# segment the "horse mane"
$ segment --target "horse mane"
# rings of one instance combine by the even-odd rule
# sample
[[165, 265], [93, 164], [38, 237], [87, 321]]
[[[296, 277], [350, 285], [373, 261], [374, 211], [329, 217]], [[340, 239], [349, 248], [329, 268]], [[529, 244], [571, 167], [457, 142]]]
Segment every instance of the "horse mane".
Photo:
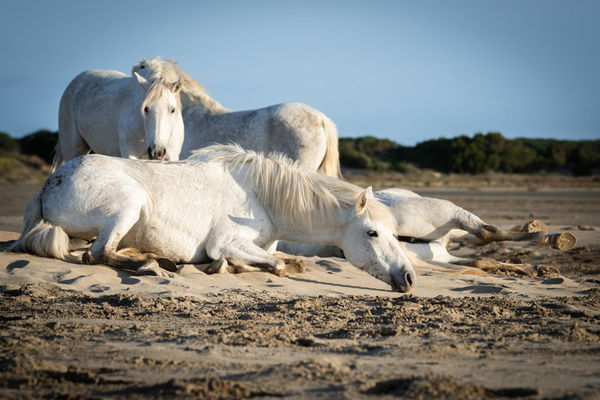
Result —
[[[175, 67], [175, 61], [169, 60], [164, 60], [160, 57], [157, 57], [150, 59], [145, 58], [132, 68], [132, 72], [138, 72], [142, 69], [147, 68], [149, 78], [147, 79], [150, 84], [150, 86], [146, 92], [146, 96], [142, 104], [143, 109], [146, 105], [146, 104], [155, 99], [163, 96], [166, 91], [172, 90], [172, 85], [184, 78], [179, 75], [179, 69]], [[182, 101], [181, 96], [177, 96], [178, 106], [182, 107]], [[183, 84], [185, 85], [185, 80]]]
[[183, 79], [183, 86], [180, 93], [183, 110], [184, 112], [199, 109], [203, 112], [214, 113], [228, 111], [220, 103], [212, 98], [202, 84], [195, 80], [185, 71], [177, 65], [177, 61], [171, 60], [164, 60], [160, 57], [156, 57], [151, 59], [142, 59], [138, 64], [133, 67], [132, 72], [138, 72], [144, 67], [167, 69], [172, 70], [179, 78]]
[[[231, 168], [247, 167], [244, 180], [252, 183], [261, 202], [273, 212], [278, 221], [286, 224], [288, 228], [295, 229], [301, 228], [308, 229], [321, 225], [326, 221], [332, 222], [337, 221], [339, 208], [353, 209], [358, 195], [365, 190], [357, 185], [311, 171], [299, 168], [296, 162], [279, 153], [264, 154], [242, 148], [238, 145], [214, 145], [194, 151], [190, 157], [222, 162]], [[375, 199], [371, 199], [367, 202], [365, 211], [368, 217], [384, 224], [395, 233], [396, 229], [396, 221], [390, 209]]]

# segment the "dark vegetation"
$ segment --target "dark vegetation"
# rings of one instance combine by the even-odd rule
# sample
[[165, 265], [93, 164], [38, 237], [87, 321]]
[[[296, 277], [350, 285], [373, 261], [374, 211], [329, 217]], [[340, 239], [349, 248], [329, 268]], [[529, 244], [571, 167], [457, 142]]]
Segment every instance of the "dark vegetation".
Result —
[[54, 153], [54, 149], [58, 138], [58, 133], [45, 130], [39, 130], [23, 137], [19, 139], [15, 139], [6, 133], [0, 131], [0, 157], [6, 157], [20, 153], [26, 155], [31, 155], [36, 156], [43, 160], [48, 164], [51, 164]]
[[[558, 172], [577, 176], [594, 174], [600, 172], [600, 140], [577, 141], [546, 139], [508, 139], [495, 131], [485, 134], [478, 133], [471, 137], [464, 135], [449, 139], [441, 138], [424, 141], [414, 146], [404, 146], [387, 139], [382, 139], [370, 136], [355, 138], [340, 138], [340, 160], [343, 167], [377, 171], [411, 172], [420, 169], [428, 169], [445, 173], [462, 173], [477, 174], [493, 172], [511, 173]], [[18, 166], [24, 164], [30, 168], [39, 169], [51, 163], [58, 134], [47, 130], [40, 130], [16, 140], [6, 133], [0, 133], [0, 180], [15, 171]], [[14, 176], [10, 181], [22, 178]]]
[[37, 183], [42, 182], [47, 176], [50, 170], [49, 165], [52, 161], [54, 150], [57, 141], [58, 133], [45, 130], [40, 130], [19, 139], [15, 139], [6, 133], [0, 132], [0, 183]]
[[508, 139], [495, 132], [485, 134], [477, 133], [473, 137], [459, 136], [451, 139], [441, 138], [421, 142], [414, 146], [403, 146], [387, 139], [381, 139], [373, 137], [340, 138], [340, 157], [342, 165], [346, 167], [382, 171], [408, 172], [416, 167], [430, 169], [446, 173], [466, 173], [475, 174], [491, 172], [511, 173], [560, 172], [576, 175], [589, 175], [600, 171], [600, 140], [577, 141], [546, 139]]

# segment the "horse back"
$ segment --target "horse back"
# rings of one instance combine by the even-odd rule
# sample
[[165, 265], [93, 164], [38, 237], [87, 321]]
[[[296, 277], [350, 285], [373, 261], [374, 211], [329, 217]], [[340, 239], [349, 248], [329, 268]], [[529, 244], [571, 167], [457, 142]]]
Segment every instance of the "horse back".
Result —
[[246, 149], [266, 153], [275, 152], [282, 153], [294, 160], [307, 169], [316, 170], [319, 166], [324, 156], [327, 145], [327, 138], [324, 131], [323, 122], [327, 117], [320, 112], [307, 105], [300, 103], [282, 103], [254, 110], [247, 110], [205, 115], [200, 117], [194, 113], [184, 114], [185, 134], [185, 141], [182, 153], [183, 157], [188, 157], [191, 151], [217, 143], [222, 144], [236, 143]]

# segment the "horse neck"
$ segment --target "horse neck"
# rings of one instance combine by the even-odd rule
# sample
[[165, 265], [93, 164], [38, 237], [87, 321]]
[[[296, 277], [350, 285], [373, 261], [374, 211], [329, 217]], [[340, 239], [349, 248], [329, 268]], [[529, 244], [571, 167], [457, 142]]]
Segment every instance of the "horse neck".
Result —
[[[341, 236], [342, 228], [345, 222], [344, 211], [340, 210], [337, 214], [337, 218], [323, 221], [317, 225], [309, 226], [300, 224], [292, 226], [286, 221], [279, 218], [276, 214], [270, 213], [271, 220], [277, 231], [277, 239], [285, 240], [293, 242], [316, 244], [324, 244], [342, 247], [342, 238]], [[305, 218], [311, 218], [310, 213], [306, 213]]]
[[215, 100], [206, 93], [190, 93], [182, 90], [180, 96], [182, 103], [183, 110], [188, 112], [193, 111], [200, 114], [201, 116], [206, 115], [211, 115], [220, 114], [230, 111], [217, 101]]
[[[318, 200], [318, 197], [310, 196], [311, 200], [307, 203], [297, 201], [300, 196], [298, 189], [284, 185], [280, 186], [282, 182], [280, 178], [275, 180], [271, 180], [265, 185], [256, 185], [259, 200], [268, 212], [272, 222], [282, 239], [306, 243], [340, 245], [342, 228], [346, 224], [350, 211], [340, 206]], [[277, 192], [268, 194], [264, 188], [268, 188], [270, 192]]]

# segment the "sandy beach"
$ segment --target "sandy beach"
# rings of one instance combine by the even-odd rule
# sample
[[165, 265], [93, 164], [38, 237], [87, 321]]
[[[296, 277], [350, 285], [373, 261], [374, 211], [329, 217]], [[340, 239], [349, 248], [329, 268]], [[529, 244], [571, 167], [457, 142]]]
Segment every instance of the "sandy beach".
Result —
[[[387, 285], [338, 258], [303, 258], [307, 272], [280, 277], [265, 273], [206, 275], [193, 265], [183, 266], [175, 278], [137, 276], [105, 266], [83, 266], [22, 254], [0, 253], [0, 318], [5, 329], [0, 330], [0, 398], [104, 398], [108, 397], [155, 398], [370, 398], [374, 396], [414, 398], [598, 398], [600, 391], [600, 191], [583, 189], [518, 190], [513, 188], [489, 190], [437, 189], [416, 189], [422, 195], [447, 199], [506, 229], [534, 218], [545, 221], [552, 232], [570, 231], [579, 239], [574, 249], [564, 252], [527, 243], [494, 243], [478, 248], [455, 244], [455, 253], [476, 254], [498, 260], [550, 265], [560, 268], [561, 274], [536, 278], [507, 275], [478, 276], [443, 272], [429, 268], [418, 268], [417, 288], [408, 295], [392, 292]], [[36, 186], [2, 187], [0, 198], [0, 241], [18, 238], [23, 206]]]

